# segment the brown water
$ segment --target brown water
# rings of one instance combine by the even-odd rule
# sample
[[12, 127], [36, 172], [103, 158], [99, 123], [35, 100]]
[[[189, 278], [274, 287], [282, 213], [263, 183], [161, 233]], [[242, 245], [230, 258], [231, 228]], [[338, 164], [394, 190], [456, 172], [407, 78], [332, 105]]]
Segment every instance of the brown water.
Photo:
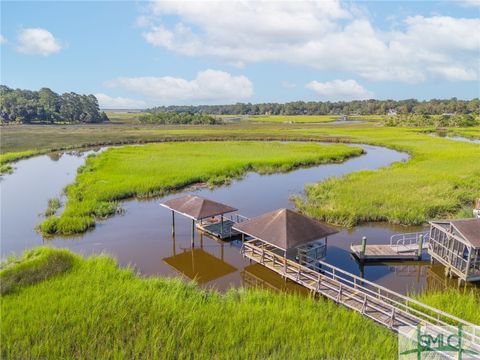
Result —
[[[240, 255], [240, 243], [236, 241], [224, 243], [196, 233], [194, 248], [191, 244], [191, 220], [176, 216], [176, 237], [171, 236], [171, 213], [158, 205], [160, 201], [180, 195], [173, 195], [148, 201], [131, 200], [122, 203], [124, 213], [98, 223], [96, 228], [81, 236], [44, 241], [34, 228], [42, 219], [41, 213], [45, 210], [48, 199], [60, 195], [63, 187], [74, 180], [77, 167], [82, 164], [87, 153], [64, 153], [51, 156], [41, 156], [18, 162], [14, 173], [5, 176], [1, 182], [1, 252], [2, 258], [13, 252], [19, 254], [25, 249], [46, 243], [54, 246], [68, 248], [80, 254], [107, 253], [115, 257], [122, 266], [131, 265], [143, 275], [182, 276], [188, 279], [195, 278], [201, 285], [224, 290], [230, 287], [260, 285], [279, 290], [299, 290], [294, 284], [286, 283], [278, 276], [258, 265], [251, 264]], [[318, 182], [332, 176], [341, 176], [355, 171], [380, 168], [394, 162], [408, 160], [407, 154], [375, 146], [363, 146], [367, 153], [359, 157], [350, 159], [341, 164], [328, 164], [281, 174], [265, 175], [250, 173], [240, 180], [233, 181], [230, 185], [211, 189], [187, 189], [181, 194], [192, 193], [237, 207], [242, 215], [250, 217], [282, 207], [294, 207], [288, 198], [293, 194], [301, 194], [306, 183]], [[330, 238], [326, 261], [341, 268], [397, 291], [404, 293], [445, 286], [441, 268], [432, 268], [428, 262], [368, 266], [363, 268], [351, 257], [349, 249], [351, 243], [358, 243], [362, 236], [368, 236], [368, 243], [388, 243], [391, 235], [398, 233], [420, 231], [421, 227], [406, 227], [383, 224], [366, 224], [350, 230], [343, 230]]]

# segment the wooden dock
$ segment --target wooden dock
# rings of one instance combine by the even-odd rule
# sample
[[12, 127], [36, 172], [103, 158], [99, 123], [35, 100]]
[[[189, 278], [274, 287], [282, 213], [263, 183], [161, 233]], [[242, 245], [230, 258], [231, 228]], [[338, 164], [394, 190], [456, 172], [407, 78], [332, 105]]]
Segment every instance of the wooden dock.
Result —
[[[419, 325], [429, 326], [435, 332], [441, 333], [449, 329], [456, 331], [458, 327], [451, 324], [461, 325], [466, 329], [475, 325], [388, 289], [319, 260], [315, 269], [303, 266], [294, 261], [287, 259], [262, 245], [258, 240], [252, 240], [244, 243], [242, 247], [242, 254], [247, 258], [264, 266], [285, 278], [303, 286], [308, 289], [314, 294], [319, 294], [367, 317], [395, 331], [404, 333], [407, 329], [414, 330]], [[476, 334], [467, 332], [466, 338], [477, 343], [480, 351], [480, 329]]]
[[[369, 245], [365, 247], [365, 253], [362, 252], [362, 245], [351, 245], [351, 251], [355, 257], [362, 261], [387, 261], [404, 260], [402, 261], [410, 260], [414, 261], [421, 260], [421, 256], [418, 255], [418, 245], [386, 245]], [[426, 245], [424, 248], [427, 249]]]
[[231, 228], [237, 223], [228, 219], [223, 221], [223, 225], [221, 222], [213, 222], [215, 223], [209, 222], [197, 223], [196, 226], [197, 229], [208, 234], [223, 240], [238, 236], [241, 234], [237, 231]]

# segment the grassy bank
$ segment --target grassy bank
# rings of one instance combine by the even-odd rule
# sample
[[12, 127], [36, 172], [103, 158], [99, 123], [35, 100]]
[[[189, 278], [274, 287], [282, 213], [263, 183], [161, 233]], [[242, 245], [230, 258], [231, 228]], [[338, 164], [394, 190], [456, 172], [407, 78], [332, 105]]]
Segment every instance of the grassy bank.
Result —
[[[2, 295], [1, 303], [2, 359], [53, 358], [71, 359], [76, 358], [191, 358], [193, 353], [196, 359], [268, 358], [279, 359], [293, 358], [312, 359], [325, 358], [396, 359], [396, 338], [392, 333], [357, 314], [336, 306], [333, 302], [321, 299], [317, 301], [297, 295], [277, 294], [259, 290], [232, 290], [223, 295], [216, 292], [203, 290], [179, 280], [157, 278], [141, 279], [135, 276], [132, 271], [119, 269], [113, 260], [105, 257], [98, 257], [85, 260], [66, 252], [61, 254], [68, 254], [73, 265], [63, 273], [45, 277], [43, 281], [32, 281], [17, 288], [8, 295]], [[41, 249], [36, 251], [45, 263], [57, 262], [53, 258], [58, 251]], [[46, 267], [36, 267], [36, 274], [46, 271]], [[24, 272], [24, 268], [19, 268], [18, 273]]]
[[[362, 221], [380, 220], [396, 223], [414, 224], [433, 218], [453, 216], [470, 216], [473, 199], [480, 196], [478, 181], [480, 161], [479, 146], [435, 137], [424, 133], [434, 130], [419, 128], [387, 128], [374, 123], [337, 126], [331, 125], [266, 123], [254, 124], [244, 123], [219, 126], [177, 127], [169, 126], [93, 125], [60, 127], [54, 126], [29, 126], [7, 127], [0, 133], [3, 151], [17, 151], [33, 148], [52, 147], [56, 148], [104, 144], [118, 144], [136, 142], [206, 140], [320, 140], [364, 143], [378, 145], [409, 152], [412, 157], [411, 161], [378, 171], [361, 172], [339, 180], [332, 180], [310, 190], [308, 202], [298, 205], [311, 215], [336, 223], [350, 226]], [[480, 138], [480, 127], [462, 129], [454, 128], [455, 133], [462, 136]]]
[[45, 220], [39, 228], [46, 234], [69, 234], [82, 232], [95, 225], [95, 217], [103, 217], [113, 214], [116, 209], [115, 201], [135, 196], [148, 197], [164, 194], [172, 190], [178, 189], [194, 183], [205, 182], [214, 185], [226, 183], [231, 179], [240, 177], [249, 171], [268, 173], [291, 170], [298, 167], [329, 162], [337, 162], [362, 153], [362, 148], [340, 145], [322, 145], [311, 143], [247, 142], [186, 142], [182, 143], [151, 144], [143, 146], [134, 146], [111, 149], [94, 157], [88, 157], [85, 166], [80, 169], [75, 183], [67, 188], [68, 199], [65, 210], [60, 217], [53, 216]]
[[469, 322], [480, 325], [480, 292], [473, 290], [467, 290], [463, 292], [457, 289], [449, 289], [444, 291], [417, 296], [418, 300], [450, 314], [452, 314]]
[[11, 167], [11, 163], [37, 155], [45, 152], [45, 150], [24, 150], [24, 151], [4, 153], [0, 153], [0, 174], [9, 173], [13, 171], [13, 168]]
[[471, 216], [474, 199], [480, 197], [480, 146], [426, 135], [412, 129], [375, 128], [342, 129], [340, 128], [328, 133], [339, 136], [349, 136], [357, 141], [390, 147], [409, 152], [413, 158], [405, 163], [401, 163], [376, 171], [363, 171], [350, 174], [341, 178], [332, 178], [306, 188], [306, 199], [297, 199], [297, 206], [306, 213], [316, 218], [346, 226], [350, 226], [367, 221], [386, 221], [391, 223], [418, 224], [433, 218], [444, 217]]
[[[119, 269], [114, 260], [104, 256], [83, 259], [65, 250], [39, 248], [27, 253], [24, 260], [18, 260], [0, 271], [2, 287], [7, 279], [24, 279], [2, 294], [1, 305], [2, 358], [63, 358], [191, 358], [193, 353], [197, 359], [225, 358], [280, 359], [294, 358], [303, 359], [335, 358], [356, 359], [397, 359], [397, 339], [394, 333], [355, 313], [322, 298], [316, 300], [293, 294], [275, 293], [253, 289], [233, 289], [225, 294], [204, 290], [176, 279], [153, 278], [141, 279], [128, 269]], [[471, 293], [448, 292], [422, 296], [421, 300], [472, 322], [480, 323], [478, 316], [479, 297]]]

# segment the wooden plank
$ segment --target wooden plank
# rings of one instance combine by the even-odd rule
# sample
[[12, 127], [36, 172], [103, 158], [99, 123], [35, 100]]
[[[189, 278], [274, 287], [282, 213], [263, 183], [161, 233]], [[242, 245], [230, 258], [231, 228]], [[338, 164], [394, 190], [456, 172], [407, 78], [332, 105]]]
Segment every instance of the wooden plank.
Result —
[[376, 261], [387, 260], [418, 260], [418, 248], [414, 249], [408, 251], [404, 249], [404, 251], [398, 252], [389, 245], [367, 245], [365, 250], [365, 254], [361, 254], [362, 246], [360, 245], [352, 245], [351, 248], [352, 253], [358, 258], [364, 261], [372, 260]]

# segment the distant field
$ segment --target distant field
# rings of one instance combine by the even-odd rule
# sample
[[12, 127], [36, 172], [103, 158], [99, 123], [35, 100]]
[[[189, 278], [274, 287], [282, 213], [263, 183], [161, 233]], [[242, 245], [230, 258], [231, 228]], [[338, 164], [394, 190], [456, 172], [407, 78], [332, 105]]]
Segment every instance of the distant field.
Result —
[[386, 115], [349, 115], [348, 118], [350, 120], [361, 120], [366, 121], [379, 122], [383, 121], [386, 117]]
[[285, 123], [323, 123], [332, 122], [338, 120], [339, 116], [335, 115], [273, 115], [269, 116], [254, 116], [243, 119], [246, 121], [259, 122]]
[[144, 114], [140, 112], [138, 113], [124, 113], [110, 112], [106, 112], [107, 116], [111, 122], [122, 124], [136, 124], [140, 123], [138, 119], [140, 115]]

